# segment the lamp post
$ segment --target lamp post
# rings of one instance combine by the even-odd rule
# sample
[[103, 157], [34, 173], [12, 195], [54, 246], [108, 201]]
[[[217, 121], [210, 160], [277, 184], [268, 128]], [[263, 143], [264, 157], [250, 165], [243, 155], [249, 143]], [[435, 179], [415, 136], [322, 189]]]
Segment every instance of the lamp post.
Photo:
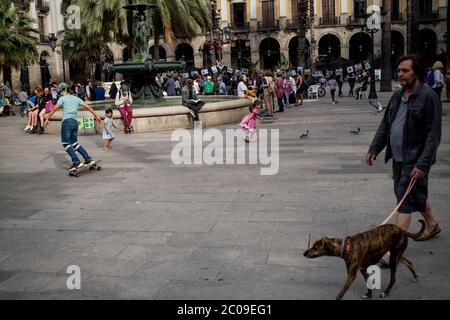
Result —
[[[221, 21], [220, 10], [221, 9], [217, 10], [215, 0], [211, 0], [212, 29], [206, 32], [206, 41], [205, 45], [209, 46], [213, 52], [210, 54], [214, 54], [216, 61], [222, 61], [222, 46], [225, 44], [229, 44], [233, 41], [234, 37], [234, 33], [230, 25], [222, 29], [221, 30], [220, 23]], [[204, 50], [200, 46], [199, 53], [202, 58], [205, 54]]]
[[[55, 34], [53, 33], [51, 33], [49, 38], [51, 49], [52, 47], [52, 51], [62, 56], [63, 76], [64, 82], [66, 82], [66, 73], [65, 69], [64, 52], [64, 46], [61, 46], [61, 50], [57, 50], [56, 48], [57, 40], [58, 40]], [[74, 46], [75, 45], [73, 40], [69, 40], [69, 45], [72, 49]]]
[[[381, 25], [373, 22], [376, 22], [371, 20], [372, 23], [369, 23], [369, 18], [360, 18], [360, 20], [362, 31], [364, 31], [364, 27], [366, 24], [367, 29], [366, 31], [371, 34], [372, 45], [371, 52], [371, 73], [370, 88], [369, 99], [377, 99], [376, 87], [375, 78], [375, 67], [374, 62], [375, 58], [374, 47], [375, 43], [374, 42], [374, 34], [380, 30], [381, 29]], [[381, 15], [380, 17], [380, 23], [381, 21]]]

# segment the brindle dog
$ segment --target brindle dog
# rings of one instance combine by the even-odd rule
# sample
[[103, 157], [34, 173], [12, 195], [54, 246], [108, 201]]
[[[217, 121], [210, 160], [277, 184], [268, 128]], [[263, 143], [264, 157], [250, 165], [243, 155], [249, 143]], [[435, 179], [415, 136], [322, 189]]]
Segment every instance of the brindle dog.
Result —
[[[349, 288], [356, 277], [359, 269], [367, 282], [369, 276], [366, 270], [369, 266], [377, 264], [387, 251], [391, 252], [389, 264], [391, 275], [389, 284], [385, 291], [379, 296], [382, 298], [388, 296], [396, 280], [396, 269], [399, 262], [402, 262], [412, 272], [415, 282], [418, 277], [411, 262], [402, 256], [406, 249], [408, 244], [408, 237], [415, 238], [419, 237], [423, 232], [425, 228], [425, 223], [422, 219], [418, 221], [423, 225], [418, 233], [414, 234], [405, 231], [396, 225], [390, 224], [379, 226], [367, 231], [344, 239], [334, 238], [323, 238], [315, 242], [312, 248], [305, 251], [303, 255], [308, 258], [314, 258], [322, 256], [337, 256], [343, 258], [346, 264], [347, 270], [347, 280], [344, 286], [335, 299], [340, 300]], [[372, 290], [368, 289], [367, 293], [361, 297], [367, 299], [372, 297]]]

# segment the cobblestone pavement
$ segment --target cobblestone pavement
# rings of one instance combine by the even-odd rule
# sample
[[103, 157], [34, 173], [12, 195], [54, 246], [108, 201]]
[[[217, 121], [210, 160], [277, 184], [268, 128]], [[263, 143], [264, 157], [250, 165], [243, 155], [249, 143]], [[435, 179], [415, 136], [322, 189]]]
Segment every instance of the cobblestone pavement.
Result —
[[[174, 165], [170, 157], [175, 142], [170, 142], [171, 132], [126, 135], [118, 134], [112, 151], [103, 153], [101, 136], [83, 136], [79, 140], [96, 159], [103, 159], [103, 171], [87, 172], [78, 178], [68, 177], [66, 169], [70, 164], [57, 136], [23, 134], [24, 119], [18, 116], [0, 119], [0, 189], [0, 299], [334, 299], [346, 278], [344, 262], [337, 258], [306, 259], [301, 254], [306, 247], [310, 233], [313, 241], [323, 236], [340, 237], [363, 231], [382, 221], [395, 205], [390, 164], [384, 165], [381, 155], [373, 168], [366, 167], [363, 159], [381, 118], [367, 102], [344, 98], [334, 105], [326, 98], [317, 102], [306, 101], [301, 108], [289, 108], [274, 121], [258, 124], [258, 128], [280, 129], [280, 167], [277, 175], [260, 176], [260, 165]], [[420, 278], [418, 283], [413, 283], [407, 268], [399, 266], [398, 281], [389, 299], [450, 299], [449, 261], [450, 149], [449, 117], [443, 119], [443, 137], [438, 160], [431, 173], [430, 192], [434, 210], [444, 232], [427, 242], [410, 242], [406, 256], [413, 261]], [[81, 268], [81, 290], [68, 290], [66, 268], [75, 264]], [[359, 299], [366, 285], [359, 275], [344, 299]], [[388, 283], [388, 272], [382, 269], [382, 288]], [[299, 135], [308, 129], [309, 137], [300, 140]], [[380, 94], [385, 105], [391, 94]], [[218, 126], [222, 132], [237, 125]], [[359, 135], [348, 134], [358, 127], [362, 130]], [[449, 104], [444, 104], [444, 112], [450, 112]], [[415, 221], [412, 230], [419, 228]]]

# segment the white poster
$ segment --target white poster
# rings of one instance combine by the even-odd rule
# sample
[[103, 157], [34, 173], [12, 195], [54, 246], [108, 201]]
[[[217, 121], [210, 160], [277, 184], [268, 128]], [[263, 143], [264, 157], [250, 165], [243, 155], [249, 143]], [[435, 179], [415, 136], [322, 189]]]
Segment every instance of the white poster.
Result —
[[205, 69], [201, 70], [202, 75], [208, 75], [209, 73], [208, 69]]
[[348, 68], [347, 66], [347, 73], [350, 73], [348, 74], [354, 73], [354, 71], [353, 66], [349, 66]]
[[218, 72], [218, 68], [216, 66], [212, 66], [211, 69], [214, 74]]

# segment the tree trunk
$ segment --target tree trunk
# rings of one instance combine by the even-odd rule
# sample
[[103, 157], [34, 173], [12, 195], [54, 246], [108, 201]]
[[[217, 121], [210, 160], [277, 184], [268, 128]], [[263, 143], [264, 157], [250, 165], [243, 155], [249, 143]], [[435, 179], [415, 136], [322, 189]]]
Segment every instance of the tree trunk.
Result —
[[[446, 48], [446, 64], [447, 74], [450, 74], [450, 25], [448, 17], [450, 17], [450, 3], [448, 3], [447, 6], [447, 29]], [[450, 88], [449, 88], [447, 90], [450, 94]]]
[[314, 28], [314, 0], [310, 0], [309, 7], [309, 11], [310, 17], [309, 22], [310, 20], [310, 30], [311, 34], [310, 39], [310, 56], [309, 56], [311, 63], [310, 68], [311, 66], [311, 71], [314, 72], [315, 70], [316, 61], [315, 52], [315, 44], [316, 44]]
[[407, 51], [408, 55], [417, 53], [418, 45], [418, 36], [419, 30], [415, 15], [418, 13], [417, 6], [417, 0], [409, 0], [411, 1], [406, 1], [407, 3]]
[[13, 90], [12, 77], [12, 71], [10, 66], [8, 65], [4, 65], [3, 68], [2, 72], [3, 74], [3, 84], [9, 83], [9, 86], [11, 90]]
[[385, 20], [382, 26], [382, 44], [381, 48], [382, 62], [382, 67], [380, 89], [381, 92], [390, 92], [392, 89], [392, 85], [391, 81], [392, 77], [391, 54], [391, 23], [392, 1], [390, 0], [383, 0], [383, 7], [387, 12], [384, 18]]
[[155, 31], [154, 49], [154, 53], [153, 56], [154, 60], [158, 61], [160, 57], [159, 56], [159, 41], [160, 43], [159, 33], [158, 35]]
[[309, 0], [297, 0], [297, 16], [299, 24], [299, 31], [298, 54], [298, 65], [297, 67], [303, 66], [305, 63], [305, 37], [306, 31], [307, 9], [308, 6], [307, 1]]

